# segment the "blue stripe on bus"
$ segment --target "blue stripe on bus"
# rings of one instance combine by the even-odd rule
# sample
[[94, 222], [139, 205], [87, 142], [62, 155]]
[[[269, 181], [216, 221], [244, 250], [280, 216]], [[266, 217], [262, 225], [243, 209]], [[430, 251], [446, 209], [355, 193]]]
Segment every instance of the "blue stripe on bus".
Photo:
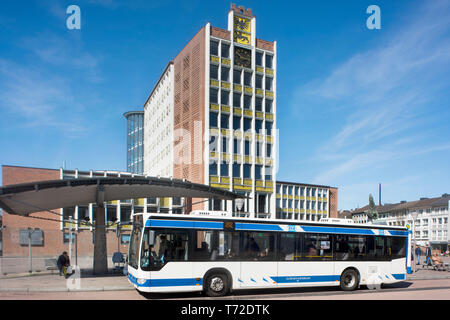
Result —
[[406, 236], [404, 237], [408, 236], [408, 231], [404, 231], [392, 230], [387, 230], [391, 235], [396, 236]]
[[316, 276], [277, 276], [271, 277], [275, 282], [283, 284], [284, 283], [300, 283], [319, 282], [332, 282], [341, 280], [339, 275], [318, 275]]
[[302, 226], [302, 229], [306, 232], [328, 233], [335, 234], [333, 233], [350, 234], [357, 234], [370, 235], [374, 235], [374, 232], [370, 229], [345, 228], [336, 227], [332, 227], [310, 226]]
[[142, 284], [137, 283], [137, 280], [134, 276], [133, 278], [130, 274], [129, 279], [130, 281], [140, 287], [160, 287], [183, 286], [199, 286], [203, 285], [203, 280], [201, 277], [198, 281], [196, 278], [186, 278], [164, 279], [148, 279]]
[[148, 220], [146, 224], [147, 227], [165, 227], [184, 228], [193, 228], [194, 224], [194, 222], [193, 221], [173, 220], [162, 220], [157, 219], [153, 220]]
[[374, 232], [370, 229], [362, 229], [344, 228], [336, 228], [335, 231], [337, 233], [354, 234], [373, 235], [374, 235]]
[[249, 230], [268, 231], [283, 231], [283, 230], [279, 225], [271, 224], [260, 224], [242, 223], [235, 223], [235, 229], [238, 230]]
[[393, 277], [397, 280], [402, 280], [406, 279], [406, 278], [405, 274], [392, 274]]
[[223, 229], [223, 222], [219, 222], [203, 221], [195, 221], [194, 224], [194, 228], [209, 229]]

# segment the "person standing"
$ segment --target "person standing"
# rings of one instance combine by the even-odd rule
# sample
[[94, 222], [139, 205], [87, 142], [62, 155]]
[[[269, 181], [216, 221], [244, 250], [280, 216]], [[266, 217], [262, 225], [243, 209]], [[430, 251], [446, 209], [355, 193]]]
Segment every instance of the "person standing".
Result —
[[420, 257], [421, 251], [420, 247], [416, 247], [416, 248], [415, 252], [417, 261], [416, 262], [417, 265], [420, 265]]
[[[59, 271], [59, 275], [61, 276], [66, 275], [66, 268], [68, 256], [66, 251], [65, 251], [58, 257], [57, 264]], [[66, 258], [67, 256], [67, 260]]]

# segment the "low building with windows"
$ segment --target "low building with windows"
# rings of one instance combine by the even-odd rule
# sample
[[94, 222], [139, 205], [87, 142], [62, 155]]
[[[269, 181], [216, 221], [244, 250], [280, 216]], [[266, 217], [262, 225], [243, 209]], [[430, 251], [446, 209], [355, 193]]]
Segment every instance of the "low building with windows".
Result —
[[[22, 257], [28, 255], [28, 243], [25, 238], [28, 227], [41, 230], [35, 235], [37, 240], [33, 244], [33, 255], [44, 257], [54, 257], [59, 255], [63, 250], [67, 251], [70, 237], [70, 230], [73, 234], [73, 258], [76, 250], [79, 257], [89, 258], [93, 255], [94, 235], [91, 223], [95, 223], [96, 204], [90, 204], [36, 213], [31, 217], [13, 215], [3, 212], [2, 219], [2, 255], [10, 257]], [[128, 247], [131, 229], [131, 214], [141, 212], [184, 213], [184, 200], [180, 198], [142, 198], [117, 201], [105, 202], [107, 229], [107, 248], [108, 254], [118, 251], [126, 255]], [[143, 176], [129, 172], [111, 171], [87, 171], [59, 169], [50, 169], [2, 165], [2, 186], [46, 180], [68, 180], [91, 177], [137, 177]]]
[[321, 218], [337, 218], [337, 188], [327, 186], [277, 181], [276, 186], [276, 219], [283, 219], [309, 221], [320, 221]]
[[[442, 251], [446, 251], [450, 242], [449, 232], [450, 228], [449, 220], [450, 214], [450, 195], [446, 193], [440, 197], [428, 198], [421, 198], [415, 201], [404, 201], [394, 204], [386, 204], [376, 207], [378, 214], [378, 218], [371, 222], [384, 225], [385, 224], [391, 226], [404, 226], [408, 225], [414, 230], [413, 234], [413, 238], [419, 246], [429, 245], [434, 249]], [[368, 213], [368, 206], [352, 211], [352, 219], [357, 223], [365, 223], [369, 222]]]

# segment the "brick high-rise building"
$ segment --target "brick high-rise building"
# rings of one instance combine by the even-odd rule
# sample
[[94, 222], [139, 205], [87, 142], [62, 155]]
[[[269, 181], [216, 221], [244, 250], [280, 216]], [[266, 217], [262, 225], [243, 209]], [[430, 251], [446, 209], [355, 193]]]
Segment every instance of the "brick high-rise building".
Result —
[[[145, 141], [144, 174], [170, 176], [246, 194], [251, 198], [245, 202], [242, 212], [251, 217], [274, 217], [275, 212], [276, 144], [276, 41], [261, 40], [256, 37], [256, 19], [251, 10], [232, 5], [228, 15], [228, 29], [222, 29], [206, 23], [167, 66], [145, 104]], [[212, 199], [207, 203], [195, 204], [194, 198], [192, 209], [209, 209], [229, 211], [236, 211], [234, 203]]]

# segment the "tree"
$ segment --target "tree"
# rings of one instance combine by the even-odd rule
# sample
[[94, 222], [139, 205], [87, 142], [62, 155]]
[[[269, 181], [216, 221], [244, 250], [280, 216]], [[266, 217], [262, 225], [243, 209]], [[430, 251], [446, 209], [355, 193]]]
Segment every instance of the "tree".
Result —
[[378, 218], [378, 213], [375, 204], [372, 194], [369, 194], [369, 203], [368, 214], [369, 220], [374, 220]]

